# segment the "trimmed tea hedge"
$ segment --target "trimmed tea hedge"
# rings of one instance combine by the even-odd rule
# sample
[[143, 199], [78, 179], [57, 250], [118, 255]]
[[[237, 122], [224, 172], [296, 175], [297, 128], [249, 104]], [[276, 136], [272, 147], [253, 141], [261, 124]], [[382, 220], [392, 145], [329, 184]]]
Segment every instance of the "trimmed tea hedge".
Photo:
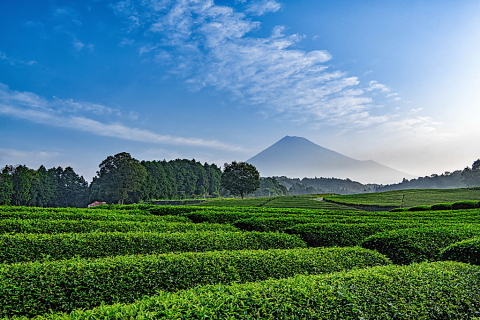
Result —
[[1, 316], [10, 316], [17, 315], [32, 316], [53, 311], [71, 311], [77, 308], [91, 308], [102, 303], [109, 304], [117, 302], [131, 302], [146, 295], [153, 295], [159, 290], [174, 291], [209, 284], [257, 281], [272, 278], [284, 278], [299, 274], [317, 274], [365, 267], [391, 264], [388, 259], [376, 252], [357, 247], [347, 248], [240, 251], [231, 251], [196, 253], [170, 254], [147, 256], [123, 256], [89, 261], [81, 260], [70, 260], [54, 262], [0, 265], [0, 296]]
[[452, 208], [453, 210], [466, 209], [470, 209], [479, 208], [479, 202], [477, 201], [470, 201], [466, 200], [464, 201], [459, 201], [452, 204]]
[[441, 256], [441, 260], [450, 260], [480, 265], [480, 236], [475, 238], [469, 239], [455, 243], [451, 245], [442, 251]]
[[192, 221], [196, 223], [206, 222], [211, 223], [224, 223], [229, 224], [241, 219], [250, 218], [254, 214], [246, 212], [224, 211], [210, 211], [207, 210], [203, 211], [197, 211], [186, 213], [183, 215]]
[[77, 220], [52, 220], [18, 219], [4, 219], [0, 221], [0, 233], [78, 233], [101, 232], [124, 232], [139, 231], [162, 232], [206, 231], [212, 230], [235, 231], [239, 230], [230, 225], [214, 224], [201, 224], [174, 222], [166, 222], [162, 221], [154, 222], [115, 221]]
[[[250, 231], [273, 232], [281, 232], [288, 228], [291, 228], [297, 225], [310, 223], [321, 224], [330, 224], [335, 223], [344, 225], [345, 224], [377, 223], [378, 218], [361, 216], [360, 217], [332, 214], [334, 215], [303, 215], [272, 217], [255, 217], [239, 220], [232, 224], [242, 230]], [[382, 218], [382, 224], [391, 223], [397, 224], [397, 220], [390, 220], [387, 218]]]
[[125, 214], [129, 211], [119, 211], [100, 210], [92, 211], [88, 209], [70, 209], [62, 211], [60, 210], [51, 211], [47, 210], [25, 210], [3, 211], [1, 206], [0, 208], [0, 219], [32, 219], [55, 220], [88, 220], [111, 221], [129, 221], [150, 222], [159, 221], [182, 222], [191, 222], [188, 218], [182, 216], [174, 215], [154, 216], [150, 214]]
[[[317, 222], [315, 217], [278, 217], [274, 218], [262, 217], [253, 217], [255, 218], [243, 219], [235, 222], [233, 225], [238, 228], [242, 230], [250, 231], [273, 232], [278, 231], [282, 231], [287, 228], [292, 227], [298, 224], [312, 223]], [[324, 218], [317, 218], [322, 220], [326, 218]]]
[[53, 315], [45, 318], [52, 319], [234, 319], [259, 319], [282, 320], [315, 319], [324, 320], [369, 319], [385, 320], [398, 319], [471, 319], [480, 312], [480, 267], [456, 262], [437, 262], [399, 266], [377, 267], [359, 270], [322, 275], [298, 276], [292, 278], [243, 284], [207, 286], [174, 293], [162, 292], [155, 296], [146, 298], [136, 303], [128, 305], [117, 304], [109, 306], [101, 306], [92, 310], [75, 311], [68, 315]]
[[440, 227], [432, 227], [412, 228], [400, 230], [394, 230], [375, 234], [367, 238], [361, 245], [362, 247], [378, 251], [387, 256], [396, 264], [409, 264], [413, 262], [432, 261], [440, 260], [441, 251], [450, 245], [459, 241], [480, 235], [480, 226], [476, 225], [456, 225], [458, 226]]
[[453, 203], [439, 203], [431, 206], [431, 210], [452, 210], [452, 207]]
[[349, 224], [333, 223], [329, 224], [321, 223], [310, 223], [306, 224], [300, 224], [285, 230], [286, 233], [299, 235], [307, 244], [309, 247], [332, 246], [354, 246], [359, 244], [367, 237], [378, 232], [404, 227], [408, 227], [408, 225], [396, 224]]
[[100, 232], [71, 234], [26, 234], [0, 235], [0, 263], [14, 263], [18, 262], [68, 259], [76, 256], [92, 258], [132, 254], [147, 254], [177, 252], [196, 252], [220, 250], [267, 249], [275, 248], [282, 249], [305, 247], [305, 243], [297, 236], [277, 233], [241, 232], [212, 232], [158, 233], [134, 232], [130, 233], [104, 233]]

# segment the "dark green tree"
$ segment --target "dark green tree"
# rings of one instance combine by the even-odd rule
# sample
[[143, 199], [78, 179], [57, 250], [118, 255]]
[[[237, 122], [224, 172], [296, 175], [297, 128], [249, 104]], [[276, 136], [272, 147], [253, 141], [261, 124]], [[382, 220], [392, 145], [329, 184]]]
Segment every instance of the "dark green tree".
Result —
[[14, 168], [11, 166], [5, 166], [2, 170], [0, 174], [0, 205], [9, 205], [12, 203], [12, 199], [14, 194], [13, 175]]
[[128, 153], [124, 152], [108, 157], [99, 165], [100, 170], [97, 172], [98, 180], [95, 182], [99, 183], [100, 193], [110, 197], [120, 204], [124, 204], [130, 193], [139, 191], [147, 177], [147, 172], [145, 168], [138, 160], [134, 158]]
[[31, 192], [31, 199], [29, 205], [33, 206], [44, 207], [48, 205], [52, 205], [53, 200], [55, 197], [57, 189], [56, 178], [56, 170], [52, 169], [47, 170], [42, 164], [37, 171], [32, 181]]
[[472, 164], [472, 168], [467, 167], [463, 170], [461, 175], [463, 183], [467, 186], [470, 187], [480, 186], [480, 159], [478, 159]]
[[67, 167], [63, 169], [59, 167], [55, 169], [56, 173], [57, 182], [56, 201], [55, 199], [56, 206], [65, 207], [86, 207], [88, 200], [88, 190], [89, 192], [88, 184], [84, 178], [76, 173], [71, 167]]
[[36, 174], [35, 170], [29, 168], [24, 165], [20, 165], [15, 167], [12, 177], [13, 179], [13, 186], [14, 190], [13, 199], [13, 203], [18, 206], [19, 205], [24, 206], [29, 205], [29, 201], [30, 201], [32, 197], [31, 192], [32, 182]]
[[260, 180], [260, 185], [258, 189], [254, 192], [255, 196], [269, 196], [267, 197], [276, 196], [283, 196], [288, 194], [288, 189], [282, 185], [280, 185], [278, 181], [273, 177], [262, 177]]
[[255, 191], [260, 185], [260, 175], [256, 167], [248, 163], [244, 162], [238, 162], [234, 161], [230, 164], [224, 163], [224, 170], [221, 179], [221, 183], [222, 187], [229, 191], [232, 195], [240, 195], [243, 200], [244, 196]]

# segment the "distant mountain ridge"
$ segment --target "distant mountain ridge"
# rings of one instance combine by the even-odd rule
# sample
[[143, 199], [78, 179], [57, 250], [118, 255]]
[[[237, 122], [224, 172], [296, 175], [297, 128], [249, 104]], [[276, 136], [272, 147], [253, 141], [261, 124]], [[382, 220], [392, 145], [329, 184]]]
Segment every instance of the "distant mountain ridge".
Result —
[[351, 158], [329, 149], [320, 146], [302, 137], [286, 136], [271, 146], [246, 161], [247, 162], [256, 166], [262, 176], [286, 176], [290, 178], [319, 177], [349, 179], [363, 183], [375, 183], [380, 184], [397, 183], [401, 181], [405, 178], [410, 179], [415, 177], [411, 175], [380, 164], [372, 160], [362, 161]]

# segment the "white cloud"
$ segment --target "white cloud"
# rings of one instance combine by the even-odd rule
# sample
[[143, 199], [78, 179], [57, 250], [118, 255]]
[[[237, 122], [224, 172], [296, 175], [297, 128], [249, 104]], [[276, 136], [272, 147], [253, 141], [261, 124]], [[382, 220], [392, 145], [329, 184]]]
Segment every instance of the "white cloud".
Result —
[[378, 90], [382, 92], [389, 92], [392, 90], [387, 86], [385, 85], [378, 82], [378, 81], [373, 80], [369, 82], [369, 87], [366, 89], [370, 91], [374, 90]]
[[56, 97], [53, 101], [49, 101], [33, 93], [10, 90], [6, 85], [0, 84], [0, 114], [6, 116], [14, 117], [42, 124], [78, 130], [91, 133], [97, 135], [118, 138], [133, 141], [137, 141], [149, 143], [183, 145], [213, 148], [234, 151], [242, 151], [243, 149], [239, 147], [233, 146], [214, 140], [206, 140], [198, 138], [186, 138], [167, 135], [160, 135], [150, 131], [129, 127], [119, 122], [107, 123], [83, 116], [83, 112], [90, 111], [96, 114], [110, 113], [114, 110], [98, 104], [90, 103], [82, 103], [71, 100], [63, 100]]
[[281, 7], [281, 5], [277, 2], [273, 0], [263, 0], [261, 1], [254, 1], [248, 4], [248, 5], [245, 11], [254, 15], [259, 16], [266, 14], [264, 13], [274, 12], [278, 11]]
[[26, 61], [9, 57], [4, 53], [5, 52], [0, 51], [0, 61], [6, 62], [7, 63], [11, 65], [18, 65], [18, 64], [22, 65], [26, 65], [30, 66], [36, 64], [37, 64], [37, 62], [32, 60], [30, 61]]
[[[274, 0], [240, 1], [241, 6], [218, 6], [211, 0], [146, 1], [125, 0], [118, 2], [116, 12], [126, 17], [129, 22], [146, 30], [140, 51], [142, 58], [148, 57], [171, 68], [171, 72], [183, 78], [195, 90], [210, 87], [226, 92], [243, 103], [258, 107], [261, 114], [285, 117], [298, 122], [316, 122], [342, 128], [371, 127], [392, 121], [394, 127], [399, 118], [388, 108], [379, 106], [377, 101], [387, 98], [391, 103], [401, 98], [386, 85], [373, 80], [365, 85], [358, 78], [340, 70], [333, 70], [328, 62], [333, 58], [326, 50], [305, 51], [297, 49], [297, 44], [305, 38], [301, 35], [295, 34], [287, 35], [283, 26], [274, 27], [269, 37], [256, 37], [253, 32], [260, 28], [260, 23], [252, 17], [279, 10], [282, 6]], [[422, 123], [429, 128], [434, 124]]]

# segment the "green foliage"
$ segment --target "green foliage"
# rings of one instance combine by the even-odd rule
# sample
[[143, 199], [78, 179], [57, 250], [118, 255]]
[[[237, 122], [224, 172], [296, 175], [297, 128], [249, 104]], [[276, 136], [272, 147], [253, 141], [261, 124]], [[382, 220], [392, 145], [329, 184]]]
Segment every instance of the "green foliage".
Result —
[[147, 172], [137, 159], [131, 157], [129, 153], [123, 152], [113, 156], [109, 156], [99, 165], [99, 169], [95, 183], [98, 184], [98, 188], [99, 192], [97, 196], [100, 199], [108, 199], [112, 202], [117, 202], [123, 205], [130, 193], [138, 191], [147, 178]]
[[36, 206], [43, 207], [47, 206], [56, 207], [86, 207], [88, 198], [88, 183], [81, 177], [77, 175], [71, 167], [63, 169], [61, 167], [48, 169], [41, 165], [38, 170], [30, 169], [22, 165], [20, 166], [8, 166], [4, 167], [0, 176], [0, 205], [9, 205]]
[[2, 170], [0, 174], [0, 205], [10, 205], [12, 202], [14, 191], [13, 178], [11, 174], [12, 167], [6, 166], [2, 169]]
[[431, 210], [451, 210], [452, 208], [453, 203], [439, 203], [431, 206]]
[[206, 210], [204, 211], [196, 211], [185, 214], [185, 216], [195, 223], [207, 222], [210, 223], [226, 223], [228, 224], [233, 223], [238, 220], [248, 218], [252, 216], [252, 213], [245, 212], [225, 211], [210, 211]]
[[0, 263], [12, 263], [41, 260], [56, 260], [77, 257], [93, 258], [119, 255], [179, 252], [197, 252], [221, 250], [263, 249], [280, 248], [285, 249], [290, 248], [305, 247], [305, 243], [299, 238], [289, 234], [251, 232], [247, 233], [214, 231], [196, 231], [198, 232], [165, 233], [131, 232], [127, 233], [119, 232], [109, 232], [53, 234], [22, 234], [0, 235]]
[[461, 174], [462, 182], [466, 185], [470, 187], [480, 186], [480, 159], [478, 159], [472, 164], [472, 168], [467, 167], [463, 170]]
[[348, 206], [329, 202], [319, 201], [314, 200], [323, 197], [322, 195], [309, 194], [311, 195], [278, 196], [280, 197], [251, 198], [239, 199], [229, 199], [209, 200], [198, 205], [198, 206], [233, 207], [252, 207], [275, 208], [299, 208], [312, 209], [335, 210], [360, 211], [359, 210]]
[[455, 226], [410, 228], [399, 230], [394, 230], [375, 234], [367, 238], [362, 242], [361, 246], [369, 249], [376, 250], [390, 258], [395, 264], [409, 264], [414, 262], [431, 261], [439, 260], [442, 250], [452, 244], [465, 239], [480, 235], [480, 225], [462, 225], [460, 224]]
[[227, 190], [233, 195], [239, 195], [243, 199], [245, 195], [249, 194], [256, 190], [260, 185], [260, 175], [257, 169], [252, 165], [245, 162], [238, 162], [234, 161], [230, 164], [225, 163], [223, 172], [221, 178], [221, 184], [223, 188]]
[[0, 206], [0, 219], [30, 219], [53, 220], [90, 220], [113, 221], [128, 221], [151, 222], [157, 221], [162, 222], [191, 222], [188, 218], [178, 215], [169, 215], [157, 216], [151, 215], [147, 212], [140, 210], [118, 210], [98, 209], [96, 206], [95, 209], [77, 208], [46, 208], [30, 207], [8, 206]]
[[206, 223], [200, 224], [158, 221], [152, 222], [122, 221], [107, 221], [85, 220], [48, 220], [26, 219], [2, 219], [0, 222], [0, 234], [5, 233], [76, 233], [103, 232], [130, 232], [135, 231], [158, 232], [174, 232], [197, 231], [236, 231], [237, 229], [230, 225], [214, 224], [208, 224]]
[[325, 198], [340, 203], [360, 205], [375, 205], [382, 206], [405, 207], [410, 207], [420, 205], [432, 205], [438, 203], [452, 202], [468, 200], [476, 200], [480, 199], [480, 188], [463, 188], [461, 189], [418, 189], [400, 190], [372, 193], [351, 195], [327, 196]]
[[354, 194], [368, 192], [375, 192], [377, 185], [367, 185], [348, 179], [329, 178], [319, 177], [298, 179], [300, 178], [290, 178], [283, 176], [274, 178], [281, 184], [286, 187], [291, 195], [325, 194]]
[[48, 319], [233, 319], [269, 319], [273, 320], [314, 319], [334, 320], [353, 319], [376, 319], [380, 320], [401, 319], [471, 319], [480, 312], [480, 267], [456, 262], [438, 262], [400, 266], [386, 266], [322, 275], [296, 276], [292, 278], [243, 284], [207, 286], [174, 293], [163, 292], [129, 305], [116, 304], [83, 311], [75, 311], [68, 315], [48, 316]]
[[288, 194], [288, 192], [287, 188], [282, 185], [280, 185], [278, 181], [276, 179], [272, 177], [261, 177], [260, 180], [260, 184], [258, 189], [253, 192], [254, 197], [265, 197], [280, 196], [284, 196]]
[[148, 174], [147, 180], [142, 187], [141, 191], [134, 196], [138, 199], [143, 199], [147, 200], [154, 199], [179, 199], [210, 196], [218, 197], [220, 194], [220, 179], [222, 172], [215, 164], [202, 164], [194, 160], [180, 159], [169, 161], [142, 161], [142, 165], [146, 168]]
[[466, 209], [470, 209], [479, 208], [479, 204], [478, 200], [470, 201], [466, 200], [464, 201], [459, 201], [452, 204], [452, 208], [453, 210]]
[[142, 256], [125, 256], [87, 261], [71, 260], [55, 262], [6, 265], [0, 266], [0, 305], [2, 305], [0, 315], [5, 316], [19, 315], [32, 316], [52, 311], [71, 311], [78, 308], [91, 308], [101, 303], [110, 304], [118, 302], [131, 302], [146, 295], [154, 295], [158, 290], [172, 291], [210, 284], [257, 281], [272, 278], [284, 278], [300, 274], [318, 274], [364, 267], [390, 264], [389, 260], [375, 252], [359, 248], [336, 248], [332, 249], [314, 249], [235, 251], [173, 254]]
[[299, 224], [285, 230], [288, 234], [297, 234], [306, 242], [309, 247], [332, 246], [354, 246], [359, 244], [367, 237], [381, 231], [397, 228], [406, 227], [406, 225], [378, 223], [362, 223], [354, 224], [332, 223], [307, 223], [305, 224]]
[[320, 217], [317, 218], [313, 217], [300, 217], [296, 215], [295, 216], [277, 217], [253, 217], [236, 221], [232, 224], [236, 227], [242, 230], [249, 231], [272, 232], [278, 232], [294, 226], [298, 224], [314, 223], [321, 219], [322, 222], [326, 222], [324, 218]]
[[406, 211], [426, 211], [431, 210], [431, 206], [429, 205], [420, 205], [418, 206], [411, 207]]
[[458, 242], [451, 245], [444, 249], [441, 253], [440, 260], [450, 260], [468, 263], [476, 265], [480, 265], [480, 237], [473, 238]]

